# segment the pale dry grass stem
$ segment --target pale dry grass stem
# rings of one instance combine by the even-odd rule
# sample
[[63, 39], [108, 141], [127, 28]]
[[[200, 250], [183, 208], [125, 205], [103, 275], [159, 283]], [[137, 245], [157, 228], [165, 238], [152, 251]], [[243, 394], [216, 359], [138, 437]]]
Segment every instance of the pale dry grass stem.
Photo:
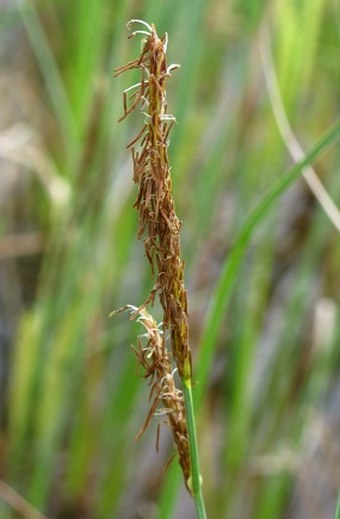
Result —
[[[287, 148], [295, 163], [297, 163], [305, 158], [305, 154], [290, 125], [284, 106], [275, 69], [274, 62], [270, 46], [270, 36], [268, 28], [264, 27], [263, 36], [260, 42], [260, 52], [266, 85], [273, 112], [278, 129]], [[340, 211], [323, 184], [312, 166], [310, 165], [304, 168], [302, 172], [305, 181], [318, 202], [333, 225], [340, 233]]]

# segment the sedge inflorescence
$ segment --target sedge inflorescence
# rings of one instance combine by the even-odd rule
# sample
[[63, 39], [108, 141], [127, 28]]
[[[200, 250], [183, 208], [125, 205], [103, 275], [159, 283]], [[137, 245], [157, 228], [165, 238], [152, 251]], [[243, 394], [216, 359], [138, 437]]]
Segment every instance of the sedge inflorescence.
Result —
[[[182, 392], [175, 384], [174, 370], [178, 371], [179, 378], [183, 381], [191, 380], [191, 356], [189, 344], [187, 295], [184, 285], [184, 262], [181, 258], [180, 243], [180, 233], [181, 223], [176, 214], [172, 191], [172, 184], [168, 154], [169, 135], [175, 120], [174, 116], [167, 113], [166, 90], [166, 83], [171, 73], [178, 65], [167, 66], [166, 54], [168, 40], [167, 33], [160, 39], [154, 26], [138, 20], [132, 20], [128, 25], [135, 22], [143, 23], [143, 30], [135, 30], [130, 36], [140, 33], [146, 37], [140, 56], [136, 59], [115, 70], [115, 75], [134, 69], [140, 69], [141, 81], [125, 90], [123, 95], [124, 113], [120, 120], [125, 119], [133, 110], [139, 110], [145, 114], [144, 124], [140, 132], [128, 145], [132, 152], [133, 168], [133, 179], [139, 188], [135, 204], [139, 214], [138, 239], [143, 237], [146, 256], [149, 262], [155, 281], [154, 286], [145, 302], [139, 308], [129, 307], [145, 328], [146, 346], [139, 339], [136, 350], [137, 358], [151, 384], [150, 398], [151, 408], [141, 432], [145, 430], [152, 416], [156, 413], [160, 403], [171, 427], [187, 486], [190, 475], [190, 459], [185, 407]], [[163, 310], [162, 330], [161, 331], [146, 308], [153, 305], [157, 294]], [[168, 335], [170, 344], [166, 344]]]

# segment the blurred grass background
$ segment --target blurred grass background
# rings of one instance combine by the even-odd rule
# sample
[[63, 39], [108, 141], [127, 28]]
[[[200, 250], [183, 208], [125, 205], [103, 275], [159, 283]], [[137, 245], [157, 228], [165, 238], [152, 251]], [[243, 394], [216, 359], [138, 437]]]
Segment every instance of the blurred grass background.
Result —
[[[108, 320], [109, 311], [125, 304], [141, 304], [151, 283], [141, 244], [136, 241], [136, 219], [130, 157], [125, 146], [139, 130], [143, 115], [118, 125], [116, 121], [122, 113], [122, 90], [139, 79], [133, 75], [112, 80], [112, 69], [134, 58], [140, 50], [140, 39], [127, 42], [126, 21], [140, 17], [169, 33], [169, 61], [182, 64], [168, 83], [169, 111], [178, 118], [169, 149], [174, 181], [174, 195], [183, 224], [182, 245], [190, 307], [191, 342], [195, 360], [203, 352], [197, 373], [196, 391], [201, 397], [199, 427], [205, 493], [209, 518], [276, 519], [333, 518], [340, 477], [339, 415], [340, 407], [339, 345], [340, 235], [301, 178], [287, 190], [254, 233], [232, 293], [220, 293], [221, 302], [232, 296], [217, 318], [215, 290], [246, 215], [293, 163], [275, 121], [265, 82], [259, 46], [271, 48], [282, 101], [296, 136], [307, 151], [332, 124], [339, 114], [340, 60], [340, 10], [335, 0], [138, 1], [108, 0], [23, 1], [16, 3], [0, 1], [1, 72], [0, 175], [1, 230], [0, 245], [1, 478], [10, 486], [0, 490], [0, 518], [35, 517], [10, 499], [10, 487], [50, 518], [109, 519], [194, 518], [192, 504], [186, 495], [176, 461], [164, 472], [164, 466], [173, 453], [167, 429], [162, 430], [160, 453], [154, 451], [156, 422], [136, 445], [134, 438], [147, 412], [147, 387], [135, 373], [135, 360], [130, 347], [140, 329], [122, 317]], [[337, 145], [317, 160], [314, 168], [335, 202], [340, 202], [340, 153]]]

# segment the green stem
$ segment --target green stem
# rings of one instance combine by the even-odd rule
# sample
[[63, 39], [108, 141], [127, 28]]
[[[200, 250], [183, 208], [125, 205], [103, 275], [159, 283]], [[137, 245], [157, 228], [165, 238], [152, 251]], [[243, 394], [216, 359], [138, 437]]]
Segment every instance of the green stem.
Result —
[[338, 499], [336, 509], [335, 515], [335, 519], [340, 519], [340, 491], [339, 489]]
[[185, 405], [187, 421], [191, 467], [191, 481], [188, 483], [191, 488], [193, 497], [195, 504], [198, 519], [207, 519], [204, 501], [202, 491], [202, 478], [200, 473], [198, 448], [193, 401], [191, 378], [183, 380], [183, 390]]

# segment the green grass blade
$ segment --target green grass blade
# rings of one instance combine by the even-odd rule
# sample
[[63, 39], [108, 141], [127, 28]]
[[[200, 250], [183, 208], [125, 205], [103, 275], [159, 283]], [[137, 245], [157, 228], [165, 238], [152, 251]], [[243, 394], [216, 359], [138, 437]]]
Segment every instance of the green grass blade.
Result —
[[[251, 238], [259, 225], [281, 196], [299, 176], [305, 167], [312, 162], [324, 151], [340, 139], [340, 120], [318, 141], [304, 159], [289, 170], [269, 191], [250, 214], [242, 227], [233, 249], [226, 261], [212, 299], [212, 303], [207, 318], [202, 337], [198, 362], [194, 377], [199, 383], [194, 389], [194, 399], [199, 405], [203, 398], [212, 362], [215, 347], [221, 323], [223, 319], [239, 269]], [[179, 488], [179, 480], [180, 474], [176, 472], [169, 475], [164, 487]], [[162, 517], [163, 507], [168, 511], [169, 505], [167, 499], [161, 498], [159, 517]]]
[[98, 70], [104, 55], [103, 45], [106, 36], [106, 32], [102, 30], [104, 14], [104, 0], [89, 0], [86, 2], [75, 0], [72, 4], [72, 9], [69, 16], [71, 21], [70, 26], [67, 31], [71, 33], [70, 39], [72, 40], [70, 51], [72, 55], [72, 59], [69, 63], [67, 74], [69, 77], [69, 86], [68, 88], [73, 110], [79, 130], [79, 134], [83, 136], [87, 129], [89, 113], [95, 98], [96, 82], [98, 79]]
[[177, 499], [178, 494], [180, 489], [181, 478], [183, 477], [176, 458], [168, 469], [165, 480], [162, 486], [162, 492], [158, 506], [158, 511], [155, 519], [173, 519], [174, 515], [174, 511]]
[[340, 519], [340, 491], [339, 493], [337, 503], [335, 515], [335, 519]]
[[337, 122], [316, 144], [303, 160], [289, 170], [269, 191], [250, 214], [243, 226], [231, 253], [225, 264], [216, 288], [214, 294], [201, 341], [199, 359], [196, 372], [195, 377], [199, 382], [195, 389], [195, 397], [198, 401], [202, 400], [211, 366], [214, 350], [219, 331], [243, 257], [252, 236], [254, 232], [280, 197], [299, 176], [304, 168], [311, 163], [323, 152], [333, 144], [340, 138], [340, 122]]
[[27, 0], [24, 2], [18, 2], [18, 8], [29, 38], [39, 66], [44, 78], [53, 108], [61, 129], [61, 131], [66, 143], [70, 140], [77, 143], [77, 130], [75, 118], [65, 86], [53, 54], [36, 11], [32, 3]]

